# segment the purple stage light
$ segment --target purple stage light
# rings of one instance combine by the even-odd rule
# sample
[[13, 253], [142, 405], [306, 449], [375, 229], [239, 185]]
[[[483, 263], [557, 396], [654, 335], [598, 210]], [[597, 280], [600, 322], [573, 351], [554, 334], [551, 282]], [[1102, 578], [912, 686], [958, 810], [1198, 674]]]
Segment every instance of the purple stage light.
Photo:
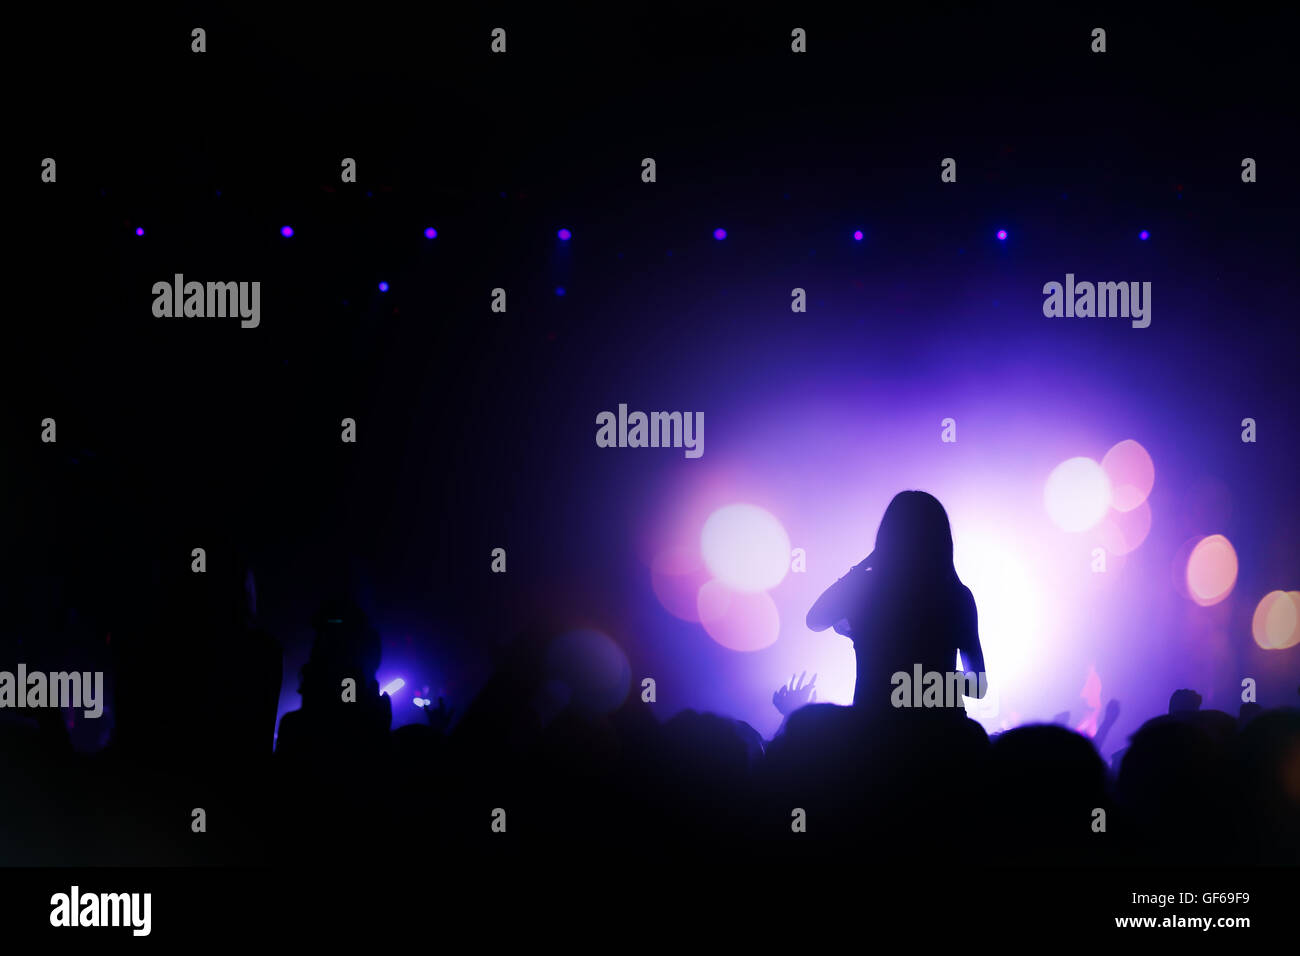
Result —
[[294, 236], [294, 231], [292, 227], [288, 225], [284, 225], [286, 226], [282, 226], [280, 232], [282, 236], [286, 238], [290, 238]]
[[556, 287], [555, 292], [556, 295], [562, 297], [566, 295], [566, 291], [564, 287]]
[[386, 694], [391, 697], [396, 692], [404, 687], [405, 683], [404, 679], [399, 677], [390, 682], [381, 689], [381, 695]]
[[379, 291], [383, 292], [387, 292], [389, 289], [389, 284], [385, 281], [381, 281], [378, 285]]
[[727, 237], [727, 233], [725, 229], [720, 228], [716, 228], [713, 233], [714, 238], [719, 241], [723, 240]]
[[998, 240], [1003, 241], [1007, 239], [1008, 234], [1006, 230], [999, 230], [996, 235]]
[[855, 241], [862, 241], [864, 237], [862, 230], [854, 230], [853, 237]]
[[561, 228], [557, 234], [558, 238], [563, 241], [568, 241], [571, 237], [572, 234], [568, 228]]
[[1140, 240], [1144, 241], [1148, 239], [1150, 234], [1147, 230], [1142, 230], [1139, 235]]
[[424, 230], [424, 234], [427, 239], [433, 239], [437, 237], [437, 231], [434, 227], [429, 227]]
[[135, 236], [144, 236], [144, 229], [141, 227], [137, 227], [135, 230]]

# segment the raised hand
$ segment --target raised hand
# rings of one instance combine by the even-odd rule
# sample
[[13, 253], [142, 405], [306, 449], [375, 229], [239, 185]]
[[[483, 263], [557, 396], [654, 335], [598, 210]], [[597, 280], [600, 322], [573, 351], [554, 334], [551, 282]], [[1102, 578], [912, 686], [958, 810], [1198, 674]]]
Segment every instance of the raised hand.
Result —
[[787, 715], [808, 703], [815, 702], [816, 696], [815, 687], [816, 674], [805, 683], [808, 672], [804, 671], [799, 677], [797, 682], [793, 674], [789, 685], [778, 688], [773, 694], [773, 704], [782, 715]]
[[1112, 698], [1108, 703], [1105, 709], [1103, 718], [1093, 738], [1094, 745], [1099, 751], [1103, 747], [1107, 736], [1119, 716], [1120, 710], [1120, 702], [1116, 699]]

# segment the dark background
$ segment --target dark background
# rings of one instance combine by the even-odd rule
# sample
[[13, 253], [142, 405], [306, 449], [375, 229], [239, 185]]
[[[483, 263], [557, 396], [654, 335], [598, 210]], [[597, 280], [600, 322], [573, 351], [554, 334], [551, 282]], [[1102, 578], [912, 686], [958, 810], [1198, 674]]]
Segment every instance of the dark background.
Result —
[[[7, 659], [85, 661], [148, 594], [150, 561], [187, 561], [197, 540], [237, 541], [256, 565], [261, 615], [286, 648], [286, 687], [310, 640], [309, 616], [327, 591], [355, 592], [394, 641], [428, 655], [448, 689], [467, 694], [486, 671], [490, 645], [541, 614], [609, 626], [647, 591], [628, 544], [637, 506], [684, 461], [597, 455], [591, 421], [601, 408], [705, 408], [725, 394], [729, 411], [709, 412], [711, 450], [752, 395], [913, 363], [918, 337], [1010, 361], [1047, 397], [1059, 367], [1093, 367], [1098, 390], [1143, 398], [1177, 445], [1190, 422], [1211, 420], [1231, 439], [1246, 406], [1277, 430], [1233, 490], [1284, 502], [1256, 520], [1295, 542], [1297, 157], [1291, 34], [1244, 9], [1225, 16], [890, 11], [678, 12], [629, 7], [596, 13], [470, 14], [368, 5], [311, 14], [23, 10], [9, 32], [22, 68], [11, 85], [12, 287], [18, 291], [6, 323], [0, 508]], [[1038, 288], [1080, 261], [1079, 278], [1140, 275], [1156, 281], [1156, 321], [1148, 336], [1115, 322], [1047, 331]], [[151, 285], [178, 272], [198, 281], [262, 281], [262, 326], [245, 331], [236, 320], [155, 320]], [[685, 644], [629, 640], [634, 675]], [[988, 235], [1001, 226], [1038, 237], [1013, 265]], [[178, 674], [177, 692], [189, 700], [220, 687], [221, 675]], [[961, 306], [1001, 298], [1002, 318], [974, 328]], [[808, 321], [791, 322], [789, 288], [817, 287]], [[938, 160], [959, 156], [959, 188], [939, 184]], [[1137, 223], [1159, 236], [1159, 252], [1126, 242]], [[789, 54], [791, 27], [809, 30], [809, 55]], [[490, 550], [508, 548], [509, 574], [488, 574]], [[1259, 159], [1259, 183], [1240, 183], [1241, 156]], [[1089, 53], [1091, 27], [1107, 28], [1109, 53]], [[40, 419], [58, 419], [58, 445], [40, 444]], [[38, 181], [42, 157], [58, 159], [58, 185]], [[338, 182], [342, 157], [358, 159], [359, 183]], [[510, 52], [492, 56], [489, 31], [506, 27]], [[339, 442], [340, 418], [358, 420], [358, 444]], [[640, 182], [641, 157], [657, 158], [659, 183]], [[489, 312], [490, 289], [508, 289], [509, 312]], [[191, 54], [191, 27], [207, 29], [208, 53]], [[992, 395], [1007, 379], [970, 365]], [[843, 241], [854, 223], [870, 224], [866, 243]], [[1274, 564], [1300, 573], [1293, 544]], [[1213, 366], [1215, 379], [1198, 383], [1187, 371]]]

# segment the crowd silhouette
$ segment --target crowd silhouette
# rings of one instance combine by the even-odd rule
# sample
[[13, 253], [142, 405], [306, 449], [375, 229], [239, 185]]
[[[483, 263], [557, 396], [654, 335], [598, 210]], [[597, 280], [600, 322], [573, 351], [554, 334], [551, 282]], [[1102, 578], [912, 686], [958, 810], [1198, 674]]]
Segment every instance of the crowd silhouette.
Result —
[[[855, 640], [860, 673], [853, 707], [817, 702], [806, 672], [773, 695], [785, 720], [769, 741], [743, 720], [687, 709], [665, 719], [634, 690], [609, 714], [555, 699], [544, 652], [554, 631], [543, 623], [508, 640], [491, 677], [472, 699], [428, 706], [425, 723], [393, 729], [390, 701], [375, 681], [383, 645], [363, 610], [344, 596], [325, 599], [314, 619], [315, 642], [300, 675], [301, 706], [274, 725], [284, 657], [275, 639], [258, 626], [255, 578], [236, 553], [210, 555], [208, 574], [161, 573], [153, 613], [114, 640], [115, 725], [109, 745], [90, 753], [74, 751], [58, 711], [0, 722], [4, 776], [0, 860], [9, 865], [255, 864], [294, 865], [376, 863], [404, 855], [673, 848], [689, 853], [704, 847], [770, 859], [861, 855], [902, 866], [1297, 863], [1300, 859], [1300, 708], [1244, 705], [1238, 715], [1203, 709], [1195, 691], [1176, 689], [1167, 712], [1144, 722], [1110, 766], [1099, 751], [1120, 710], [1111, 700], [1094, 739], [1054, 723], [1019, 726], [991, 736], [958, 708], [889, 707], [891, 670], [950, 669], [957, 649], [969, 670], [983, 669], [973, 597], [952, 571], [952, 541], [944, 509], [929, 495], [906, 491], [889, 505], [872, 555], [829, 589], [808, 614], [811, 628], [835, 627]], [[178, 702], [166, 691], [177, 673], [210, 673], [215, 693]]]

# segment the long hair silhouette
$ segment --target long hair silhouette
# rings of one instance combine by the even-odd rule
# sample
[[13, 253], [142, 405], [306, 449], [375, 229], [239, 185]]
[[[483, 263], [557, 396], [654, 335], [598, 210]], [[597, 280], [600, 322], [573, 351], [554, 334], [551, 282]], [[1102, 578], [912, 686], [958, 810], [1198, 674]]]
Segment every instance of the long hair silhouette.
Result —
[[873, 552], [821, 595], [807, 615], [807, 627], [818, 632], [830, 627], [854, 640], [857, 666], [854, 706], [877, 707], [889, 702], [892, 674], [902, 671], [911, 677], [917, 664], [924, 673], [954, 671], [959, 650], [964, 671], [980, 675], [985, 671], [974, 599], [957, 574], [953, 562], [953, 541], [948, 515], [938, 500], [928, 493], [912, 490], [898, 493], [888, 505], [879, 527]]
[[890, 576], [923, 576], [933, 583], [949, 583], [958, 579], [953, 563], [953, 542], [948, 516], [939, 501], [930, 494], [919, 491], [904, 491], [894, 497], [886, 510], [877, 533], [875, 549], [869, 559], [872, 563], [868, 566]]

